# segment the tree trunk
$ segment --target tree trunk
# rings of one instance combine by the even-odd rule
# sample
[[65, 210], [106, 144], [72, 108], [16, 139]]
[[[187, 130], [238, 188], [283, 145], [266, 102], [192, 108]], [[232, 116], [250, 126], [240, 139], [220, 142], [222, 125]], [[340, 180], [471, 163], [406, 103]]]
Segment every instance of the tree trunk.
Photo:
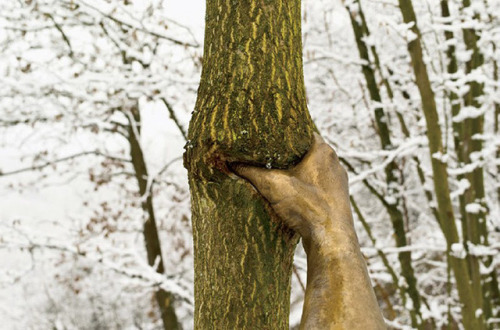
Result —
[[[362, 7], [359, 1], [347, 6], [360, 58], [366, 63], [362, 67], [362, 72], [364, 76], [371, 99], [378, 104], [382, 104], [382, 99], [380, 93], [372, 63], [369, 56], [369, 52], [363, 38], [368, 36], [368, 28], [364, 23]], [[394, 202], [387, 204], [387, 209], [394, 231], [397, 248], [407, 246], [407, 240], [404, 222], [403, 215], [400, 209], [402, 202], [400, 195], [396, 188], [399, 186], [395, 173], [397, 170], [397, 164], [393, 160], [385, 169], [387, 188], [387, 195], [394, 197]], [[410, 312], [412, 327], [419, 329], [423, 329], [422, 317], [420, 311], [420, 297], [417, 286], [417, 281], [415, 277], [411, 261], [411, 251], [406, 251], [398, 254], [402, 273], [408, 285], [404, 290], [402, 297], [403, 305], [406, 305], [406, 293], [408, 293], [413, 303], [413, 308]], [[382, 105], [375, 108], [375, 119], [382, 148], [385, 150], [390, 150], [395, 147], [391, 143], [390, 130], [388, 124], [389, 120]], [[374, 47], [372, 45], [372, 53], [376, 54]], [[350, 8], [356, 6], [358, 8]]]
[[[500, 306], [500, 290], [497, 275], [496, 269], [493, 269], [490, 275], [491, 279], [489, 282], [491, 293], [491, 306]], [[500, 102], [495, 102], [494, 119], [494, 132], [496, 135], [500, 134]], [[494, 70], [493, 74], [493, 78], [497, 83], [497, 87], [499, 80], [499, 76], [498, 72], [499, 70], [497, 61], [493, 61], [493, 66]], [[500, 205], [500, 184], [497, 184], [497, 201]], [[492, 316], [496, 318], [500, 318], [500, 308], [497, 308]], [[500, 160], [500, 146], [498, 146], [496, 153], [496, 158]], [[497, 166], [497, 175], [500, 174], [500, 162]], [[496, 51], [496, 45], [493, 45], [493, 50]], [[487, 264], [488, 267], [491, 264]]]
[[[164, 265], [154, 210], [153, 197], [148, 186], [148, 173], [142, 149], [140, 143], [141, 119], [138, 104], [135, 104], [129, 111], [125, 113], [129, 121], [128, 130], [128, 138], [130, 146], [130, 153], [139, 189], [139, 193], [142, 199], [141, 206], [146, 216], [143, 226], [143, 233], [149, 266], [154, 267], [155, 271], [161, 274], [165, 273]], [[180, 328], [173, 304], [174, 298], [171, 293], [163, 289], [159, 288], [155, 293], [155, 298], [158, 304], [163, 324], [164, 330], [176, 330]]]
[[[423, 56], [421, 41], [421, 35], [417, 25], [416, 17], [411, 0], [399, 0], [399, 6], [405, 23], [412, 24], [411, 30], [417, 38], [408, 43], [408, 47], [417, 85], [421, 98], [422, 106], [427, 126], [427, 135], [433, 175], [435, 194], [437, 201], [439, 217], [442, 221], [441, 225], [447, 244], [448, 251], [459, 242], [459, 238], [451, 201], [446, 164], [440, 158], [443, 154], [442, 136], [434, 93], [432, 89]], [[462, 314], [464, 326], [467, 330], [486, 329], [484, 315], [475, 312], [482, 308], [481, 302], [477, 299], [479, 295], [470, 284], [470, 277], [466, 262], [458, 256], [450, 255], [450, 263], [456, 278], [458, 292], [462, 306]]]
[[[489, 246], [488, 236], [487, 219], [489, 207], [487, 206], [484, 182], [484, 173], [482, 165], [474, 168], [472, 172], [467, 174], [467, 178], [472, 186], [465, 192], [466, 203], [475, 203], [481, 205], [481, 210], [477, 213], [468, 214], [467, 235], [463, 235], [466, 239], [466, 247], [468, 248], [467, 243]], [[483, 294], [482, 298], [483, 306], [483, 311], [486, 319], [492, 317], [492, 305], [491, 303], [492, 295], [498, 294], [498, 287], [492, 286], [496, 281], [496, 271], [494, 267], [491, 274], [485, 274], [481, 275], [479, 269], [479, 263], [483, 263], [488, 268], [493, 261], [491, 256], [487, 256], [479, 257], [471, 255], [467, 249], [468, 253], [468, 259], [471, 264], [471, 277], [473, 284], [481, 290], [482, 285]], [[484, 133], [484, 114], [474, 118], [468, 118], [463, 122], [466, 129], [464, 148], [464, 152], [466, 165], [473, 163], [471, 158], [473, 153], [480, 153], [483, 148], [483, 144], [482, 139], [477, 137]], [[466, 62], [466, 73], [470, 75], [473, 71], [478, 70], [484, 65], [484, 57], [478, 45], [479, 39], [479, 32], [472, 28], [463, 29], [464, 40], [467, 49], [472, 52], [470, 60]], [[463, 100], [466, 106], [472, 106], [480, 111], [482, 105], [480, 99], [484, 94], [484, 84], [474, 80], [468, 83], [469, 89]], [[471, 6], [470, 0], [463, 0], [463, 5], [464, 9]], [[477, 21], [481, 20], [478, 14], [474, 14], [472, 18]]]
[[247, 329], [288, 329], [291, 270], [294, 250], [298, 239], [294, 232], [284, 226], [270, 210], [268, 205], [249, 183], [230, 174], [228, 163], [243, 162], [267, 167], [286, 168], [299, 161], [311, 144], [314, 126], [307, 110], [302, 67], [301, 18], [300, 0], [227, 1], [207, 0], [205, 41], [202, 74], [196, 105], [190, 125], [185, 156], [185, 165], [188, 170], [191, 193], [195, 264], [195, 316], [194, 325], [196, 329]]

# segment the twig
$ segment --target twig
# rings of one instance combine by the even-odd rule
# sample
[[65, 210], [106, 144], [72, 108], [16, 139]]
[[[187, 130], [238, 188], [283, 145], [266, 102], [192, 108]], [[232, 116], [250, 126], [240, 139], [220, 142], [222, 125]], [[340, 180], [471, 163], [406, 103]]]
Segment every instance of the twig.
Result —
[[71, 44], [67, 36], [60, 25], [57, 23], [52, 15], [48, 13], [44, 13], [44, 15], [50, 19], [54, 24], [54, 25], [56, 28], [61, 34], [63, 39], [67, 45], [69, 49], [69, 56], [72, 57], [73, 57], [73, 52]]
[[85, 2], [86, 1], [79, 0], [78, 2], [85, 6], [94, 10], [101, 14], [103, 16], [113, 21], [118, 24], [149, 34], [158, 38], [167, 40], [175, 44], [180, 45], [187, 47], [192, 47], [196, 48], [199, 47], [199, 44], [194, 44], [181, 41], [174, 38], [170, 37], [151, 31], [139, 26], [134, 26], [133, 24], [125, 22], [109, 14], [107, 14], [99, 9]]
[[295, 265], [293, 265], [293, 272], [295, 275], [304, 293], [306, 291], [305, 286]]
[[172, 107], [167, 101], [165, 98], [161, 98], [161, 99], [165, 105], [170, 115], [170, 117], [174, 122], [180, 131], [182, 135], [186, 141], [188, 140], [187, 135], [184, 129], [180, 123]]
[[102, 156], [110, 159], [119, 161], [124, 162], [130, 162], [131, 160], [123, 158], [112, 156], [107, 155], [97, 150], [93, 151], [86, 151], [65, 157], [48, 162], [40, 165], [27, 167], [7, 172], [2, 172], [0, 169], [0, 177], [4, 176], [13, 175], [29, 171], [40, 170], [44, 168], [54, 164], [63, 162], [84, 156], [91, 155]]

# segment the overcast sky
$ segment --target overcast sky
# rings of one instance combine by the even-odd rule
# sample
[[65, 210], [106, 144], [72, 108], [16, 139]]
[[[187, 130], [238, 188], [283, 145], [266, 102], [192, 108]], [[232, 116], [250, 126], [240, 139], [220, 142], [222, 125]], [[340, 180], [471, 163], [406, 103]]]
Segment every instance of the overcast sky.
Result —
[[175, 0], [173, 1], [169, 1], [167, 5], [168, 13], [168, 17], [184, 25], [191, 27], [197, 38], [200, 43], [203, 37], [204, 18], [205, 12], [205, 0]]

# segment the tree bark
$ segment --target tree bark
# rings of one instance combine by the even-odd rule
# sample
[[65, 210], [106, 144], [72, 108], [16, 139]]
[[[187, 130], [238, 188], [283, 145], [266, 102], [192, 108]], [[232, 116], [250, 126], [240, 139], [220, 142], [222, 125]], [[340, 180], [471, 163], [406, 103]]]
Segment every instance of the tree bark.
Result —
[[185, 156], [185, 165], [188, 170], [191, 193], [195, 264], [195, 316], [194, 325], [196, 329], [246, 329], [288, 329], [291, 270], [294, 250], [298, 239], [294, 232], [284, 226], [250, 184], [231, 175], [228, 163], [239, 162], [275, 168], [286, 168], [300, 160], [311, 144], [314, 126], [307, 110], [302, 67], [301, 17], [300, 0], [225, 1], [219, 0], [207, 0], [205, 43], [202, 74], [196, 105], [190, 125]]

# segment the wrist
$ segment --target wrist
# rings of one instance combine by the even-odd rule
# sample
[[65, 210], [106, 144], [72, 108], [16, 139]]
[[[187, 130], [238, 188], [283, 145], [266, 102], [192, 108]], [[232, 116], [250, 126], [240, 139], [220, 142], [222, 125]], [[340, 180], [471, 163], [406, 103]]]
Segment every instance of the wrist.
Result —
[[350, 213], [349, 216], [336, 219], [329, 219], [327, 224], [310, 229], [308, 237], [303, 237], [303, 245], [309, 260], [311, 255], [315, 260], [342, 257], [345, 255], [351, 255], [354, 253], [358, 254], [360, 250], [359, 244]]

